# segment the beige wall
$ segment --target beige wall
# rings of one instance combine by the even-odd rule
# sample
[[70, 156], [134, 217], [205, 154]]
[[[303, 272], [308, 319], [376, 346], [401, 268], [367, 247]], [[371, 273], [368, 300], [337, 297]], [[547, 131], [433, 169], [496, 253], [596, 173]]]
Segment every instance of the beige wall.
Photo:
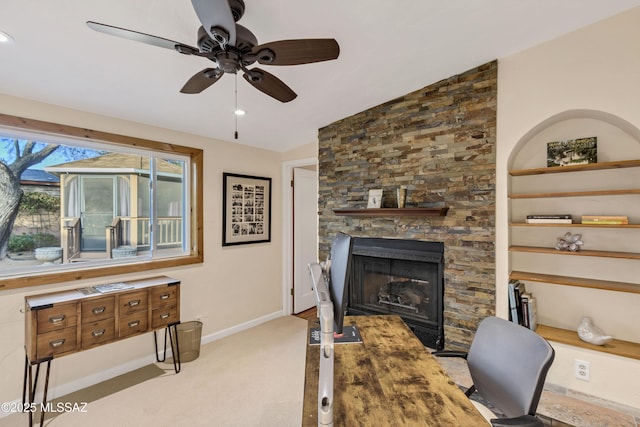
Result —
[[[123, 280], [164, 274], [181, 280], [181, 316], [183, 321], [203, 319], [203, 338], [210, 340], [283, 314], [282, 239], [282, 153], [262, 150], [95, 115], [7, 96], [0, 94], [0, 112], [8, 114], [109, 132], [196, 147], [204, 150], [204, 264], [141, 274], [122, 275], [110, 280]], [[228, 247], [221, 247], [222, 222], [221, 218], [222, 172], [230, 172], [272, 177], [272, 242]], [[51, 391], [67, 392], [153, 362], [153, 338], [150, 333], [120, 342], [54, 360], [50, 386]], [[24, 357], [24, 315], [21, 311], [26, 295], [110, 282], [104, 278], [89, 281], [66, 283], [0, 292], [0, 379], [0, 401], [6, 402], [21, 398]], [[309, 156], [309, 147], [304, 155]]]
[[[570, 110], [594, 110], [614, 115], [636, 128], [640, 128], [640, 85], [637, 80], [640, 75], [640, 7], [636, 9], [503, 59], [499, 61], [498, 97], [497, 162], [497, 196], [496, 245], [497, 313], [503, 317], [507, 316], [506, 285], [509, 271], [508, 232], [507, 171], [515, 153], [521, 148], [518, 144], [529, 137], [528, 133], [544, 121]], [[553, 344], [557, 351], [556, 359], [548, 377], [548, 382], [582, 392], [636, 407], [640, 406], [640, 361], [558, 344]], [[573, 373], [574, 358], [591, 362], [591, 380], [586, 382], [575, 379]], [[629, 325], [637, 325], [637, 309], [621, 315]], [[592, 292], [590, 304], [598, 305], [602, 296]], [[573, 299], [566, 296], [564, 303], [570, 305]], [[634, 252], [640, 252], [637, 241]]]

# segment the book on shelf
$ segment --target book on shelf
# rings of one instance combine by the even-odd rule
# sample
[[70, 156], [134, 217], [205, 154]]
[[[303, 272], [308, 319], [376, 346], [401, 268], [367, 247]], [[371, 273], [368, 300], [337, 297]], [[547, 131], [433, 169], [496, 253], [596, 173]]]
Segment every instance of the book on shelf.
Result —
[[582, 224], [629, 224], [628, 217], [626, 216], [620, 216], [598, 215], [582, 215], [581, 220]]
[[528, 312], [528, 300], [530, 295], [527, 293], [523, 293], [521, 296], [521, 302], [520, 300], [522, 315], [522, 320], [521, 325], [526, 327], [528, 328], [529, 317]]
[[567, 224], [571, 224], [573, 223], [572, 219], [550, 218], [528, 218], [524, 221], [529, 224], [537, 224], [535, 223], [542, 224], [558, 223]]
[[547, 167], [567, 166], [583, 164], [597, 163], [597, 137], [587, 137], [585, 138], [580, 138], [567, 140], [555, 141], [547, 143]]
[[529, 328], [533, 331], [535, 331], [537, 327], [537, 305], [536, 298], [532, 296], [529, 297], [528, 304], [529, 324]]
[[533, 330], [535, 330], [537, 326], [537, 305], [535, 297], [531, 293], [526, 291], [525, 284], [517, 280], [509, 281], [508, 287], [509, 307], [509, 320], [515, 323]]
[[566, 214], [551, 214], [547, 215], [543, 214], [541, 215], [527, 215], [525, 221], [527, 223], [564, 223], [569, 224], [573, 223], [572, 215]]
[[521, 296], [525, 291], [525, 284], [517, 280], [516, 280], [514, 281], [510, 281], [508, 285], [509, 307], [510, 308], [509, 315], [510, 320], [514, 323], [518, 324], [522, 324], [523, 320], [522, 308], [521, 301]]

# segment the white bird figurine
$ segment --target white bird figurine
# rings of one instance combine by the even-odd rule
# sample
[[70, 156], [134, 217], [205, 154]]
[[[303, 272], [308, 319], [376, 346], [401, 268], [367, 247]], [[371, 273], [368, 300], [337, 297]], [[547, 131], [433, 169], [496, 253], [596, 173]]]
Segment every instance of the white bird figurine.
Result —
[[613, 339], [613, 336], [607, 335], [599, 328], [595, 325], [590, 317], [583, 317], [577, 331], [580, 339], [588, 343], [599, 345], [604, 345]]

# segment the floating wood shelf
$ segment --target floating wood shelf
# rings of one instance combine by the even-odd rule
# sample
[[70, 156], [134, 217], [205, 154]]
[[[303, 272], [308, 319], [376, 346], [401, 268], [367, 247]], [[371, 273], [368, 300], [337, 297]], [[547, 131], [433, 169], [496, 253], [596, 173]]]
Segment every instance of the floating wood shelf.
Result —
[[359, 209], [334, 209], [335, 215], [342, 216], [354, 216], [377, 217], [409, 216], [417, 217], [434, 216], [445, 216], [449, 208], [445, 207], [443, 208], [377, 208], [367, 209], [363, 208]]
[[640, 224], [592, 224], [570, 223], [510, 223], [510, 226], [521, 227], [566, 227], [577, 227], [600, 228], [640, 228]]
[[542, 198], [569, 197], [599, 196], [608, 196], [625, 195], [640, 194], [640, 189], [624, 189], [622, 190], [609, 190], [587, 191], [558, 192], [542, 193], [531, 193], [513, 194], [509, 195], [509, 199], [519, 199]]
[[533, 282], [541, 282], [553, 285], [562, 285], [596, 289], [640, 294], [640, 284], [602, 280], [565, 276], [519, 271], [512, 271], [508, 277], [512, 280], [523, 280]]
[[522, 246], [510, 246], [508, 251], [517, 252], [540, 253], [547, 254], [581, 256], [586, 256], [610, 258], [627, 259], [640, 260], [640, 253], [603, 251], [591, 250], [582, 250], [574, 252], [557, 250], [553, 248]]
[[603, 346], [595, 345], [587, 343], [579, 339], [576, 331], [569, 330], [543, 325], [538, 325], [536, 332], [548, 340], [596, 351], [640, 360], [640, 343], [629, 342], [615, 339]]
[[519, 176], [532, 175], [556, 173], [563, 173], [579, 171], [601, 170], [634, 167], [640, 167], [640, 160], [625, 160], [619, 161], [597, 163], [558, 167], [552, 167], [516, 170], [510, 170], [509, 173], [512, 176]]

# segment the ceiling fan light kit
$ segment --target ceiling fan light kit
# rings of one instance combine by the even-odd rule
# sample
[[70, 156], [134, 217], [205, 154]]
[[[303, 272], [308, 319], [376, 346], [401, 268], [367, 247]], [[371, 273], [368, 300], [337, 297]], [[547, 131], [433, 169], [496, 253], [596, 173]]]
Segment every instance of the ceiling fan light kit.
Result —
[[202, 25], [197, 32], [197, 48], [178, 42], [155, 36], [92, 21], [86, 22], [90, 28], [103, 33], [177, 51], [183, 54], [203, 57], [212, 61], [216, 67], [203, 69], [192, 76], [181, 89], [181, 93], [192, 94], [200, 93], [215, 83], [226, 73], [235, 74], [242, 70], [244, 79], [257, 89], [269, 96], [284, 103], [292, 101], [298, 96], [293, 90], [277, 77], [257, 67], [247, 68], [256, 62], [265, 65], [298, 65], [337, 59], [341, 50], [335, 39], [299, 39], [275, 41], [260, 45], [254, 34], [245, 27], [236, 22], [244, 16], [245, 5], [243, 0], [192, 0], [193, 7]]

